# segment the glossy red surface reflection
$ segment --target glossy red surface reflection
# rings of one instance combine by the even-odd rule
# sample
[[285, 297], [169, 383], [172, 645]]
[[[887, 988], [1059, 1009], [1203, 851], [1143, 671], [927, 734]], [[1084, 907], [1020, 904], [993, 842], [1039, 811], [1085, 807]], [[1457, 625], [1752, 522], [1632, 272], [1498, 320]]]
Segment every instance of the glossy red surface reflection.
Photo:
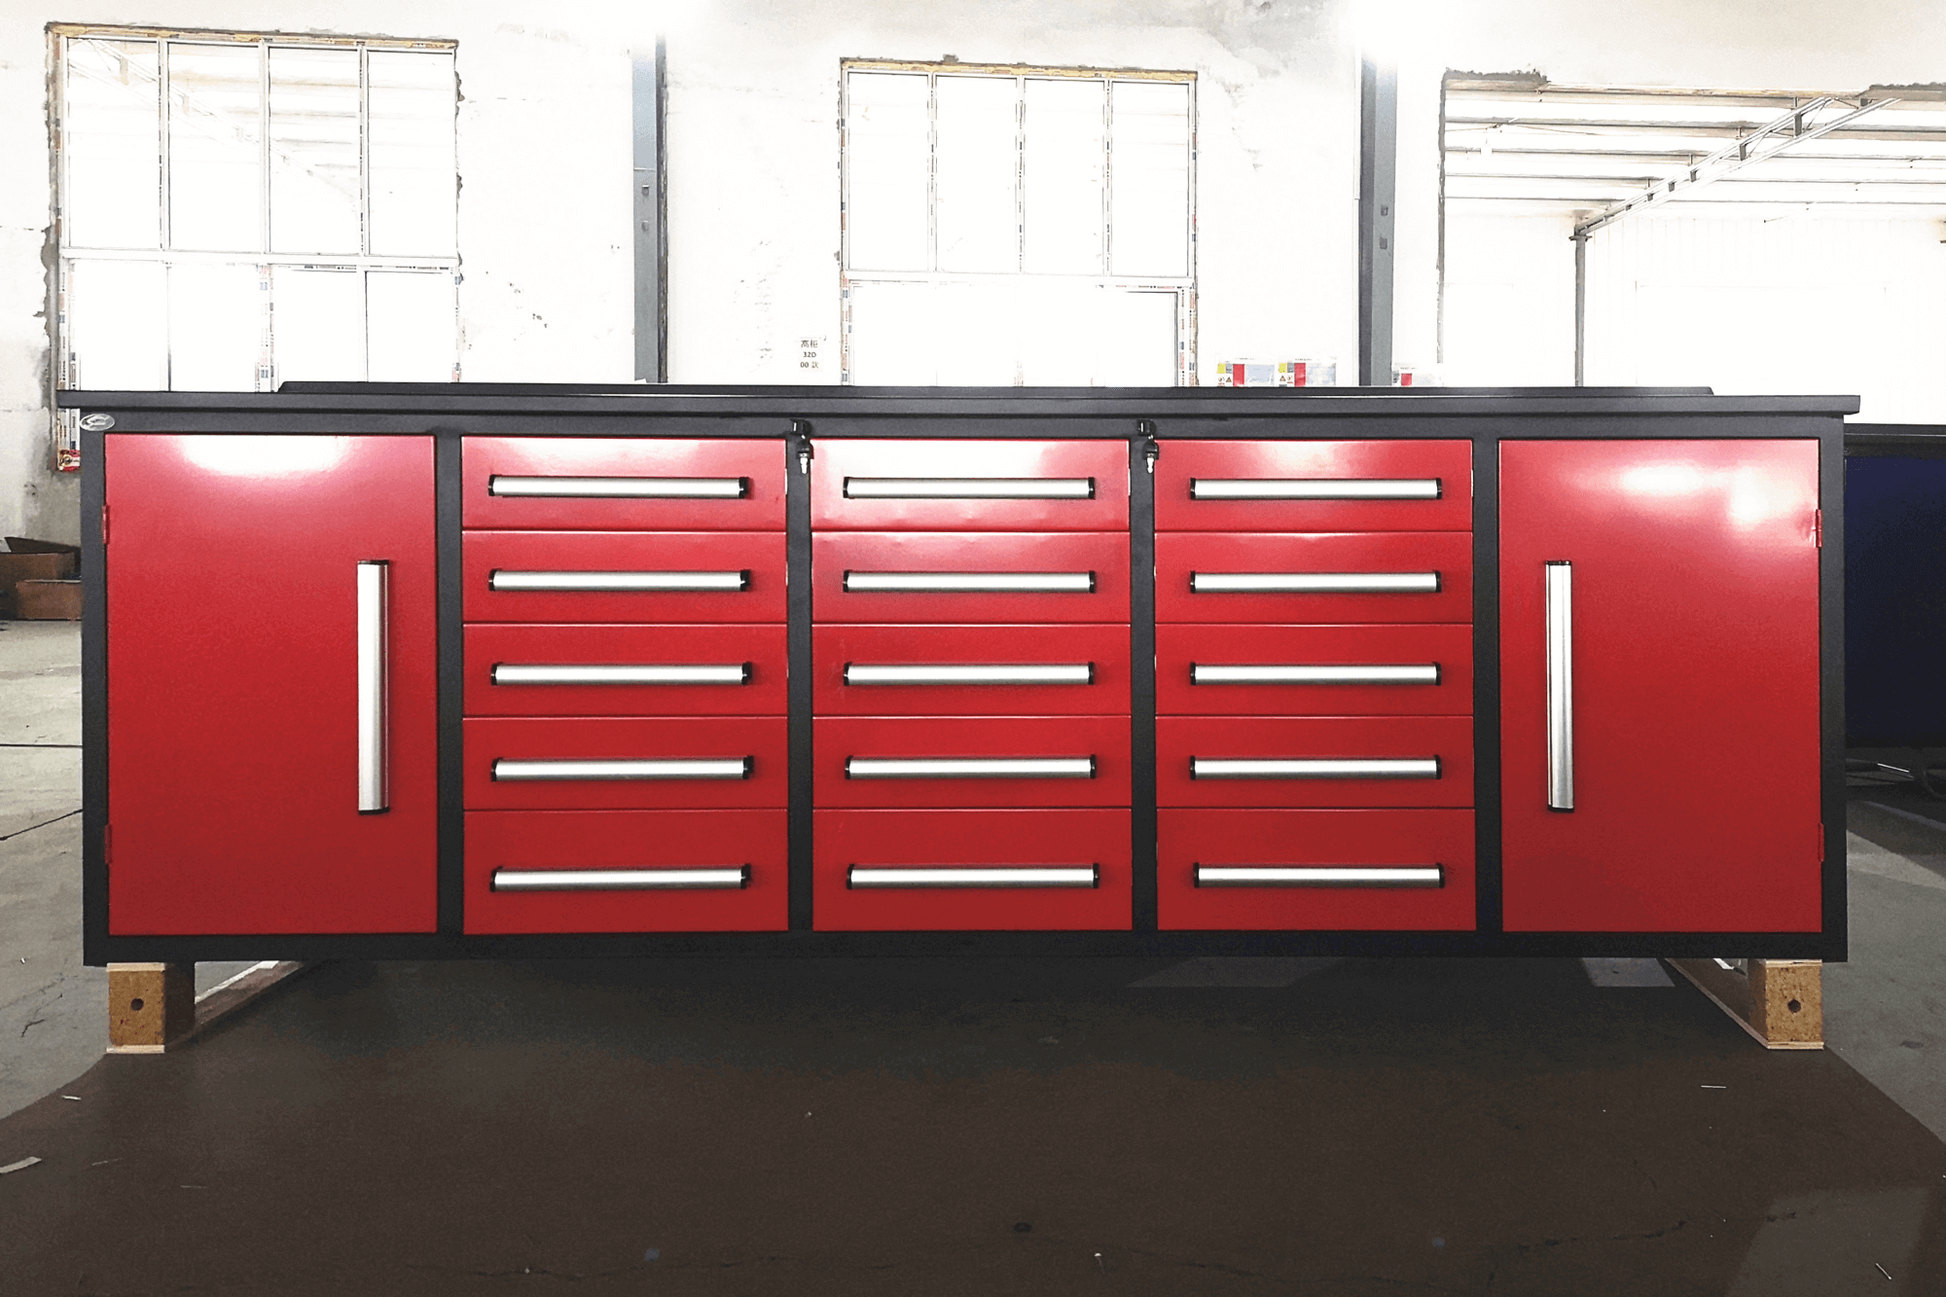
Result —
[[[1504, 876], [1505, 924], [1509, 931], [1811, 931], [1820, 927], [1818, 552], [1816, 547], [1817, 443], [1808, 441], [1505, 442], [1501, 448], [1501, 561]], [[1544, 565], [1559, 559], [1572, 563], [1574, 810], [1548, 810]]]
[[[110, 931], [126, 934], [428, 932], [435, 927], [436, 812], [433, 449], [430, 437], [108, 436], [104, 476], [113, 529], [107, 555], [110, 868]], [[390, 561], [389, 812], [358, 813], [356, 564], [376, 558]]]

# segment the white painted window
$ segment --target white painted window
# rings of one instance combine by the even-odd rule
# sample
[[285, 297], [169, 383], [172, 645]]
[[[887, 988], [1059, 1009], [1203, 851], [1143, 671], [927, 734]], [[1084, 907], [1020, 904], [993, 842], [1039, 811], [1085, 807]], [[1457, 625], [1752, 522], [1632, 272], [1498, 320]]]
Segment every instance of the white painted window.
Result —
[[843, 71], [843, 381], [863, 385], [1171, 385], [1195, 383], [1194, 74], [854, 61]]
[[[393, 43], [245, 34], [157, 34], [57, 28], [57, 188], [58, 298], [54, 324], [57, 386], [69, 389], [268, 391], [292, 379], [446, 381], [459, 378], [455, 52], [450, 42]], [[75, 466], [73, 429], [65, 420], [57, 438], [63, 468]]]

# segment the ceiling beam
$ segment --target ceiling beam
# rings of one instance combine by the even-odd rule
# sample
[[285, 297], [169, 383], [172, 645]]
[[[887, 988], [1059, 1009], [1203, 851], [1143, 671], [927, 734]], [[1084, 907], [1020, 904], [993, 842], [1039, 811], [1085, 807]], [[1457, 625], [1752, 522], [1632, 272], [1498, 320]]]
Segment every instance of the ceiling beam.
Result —
[[1571, 237], [1578, 241], [1633, 212], [1656, 206], [1804, 143], [1835, 131], [1872, 112], [1900, 102], [1896, 97], [1869, 101], [1823, 125], [1806, 127], [1808, 116], [1837, 102], [1832, 96], [1819, 96], [1720, 150], [1671, 179], [1661, 181], [1645, 193], [1615, 205], [1576, 226]]

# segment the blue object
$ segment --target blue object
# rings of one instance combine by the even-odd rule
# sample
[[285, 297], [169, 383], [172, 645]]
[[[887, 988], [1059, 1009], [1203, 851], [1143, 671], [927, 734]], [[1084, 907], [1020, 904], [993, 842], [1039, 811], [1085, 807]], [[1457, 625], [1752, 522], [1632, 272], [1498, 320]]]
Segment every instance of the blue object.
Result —
[[1845, 566], [1846, 744], [1850, 747], [1946, 747], [1946, 459], [1864, 455], [1848, 458], [1844, 519]]

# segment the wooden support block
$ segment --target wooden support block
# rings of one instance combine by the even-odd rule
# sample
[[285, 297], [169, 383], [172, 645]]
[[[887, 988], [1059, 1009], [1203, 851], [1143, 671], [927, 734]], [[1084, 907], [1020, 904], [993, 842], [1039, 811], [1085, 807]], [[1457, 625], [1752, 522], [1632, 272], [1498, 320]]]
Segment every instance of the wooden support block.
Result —
[[1760, 1042], [1770, 1049], [1822, 1049], [1821, 960], [1746, 960], [1742, 969], [1722, 967], [1715, 959], [1670, 959], [1665, 961], [1694, 984]]
[[160, 1053], [179, 1047], [221, 1019], [312, 964], [298, 961], [265, 962], [254, 965], [198, 996], [194, 989], [194, 964], [109, 963], [109, 1053]]
[[108, 964], [109, 991], [109, 1053], [160, 1053], [192, 1032], [195, 1018], [194, 964], [134, 963], [112, 963]]
[[1748, 967], [1754, 1018], [1762, 1023], [1762, 1039], [1771, 1048], [1822, 1048], [1821, 961], [1809, 960], [1771, 961], [1753, 960]]

